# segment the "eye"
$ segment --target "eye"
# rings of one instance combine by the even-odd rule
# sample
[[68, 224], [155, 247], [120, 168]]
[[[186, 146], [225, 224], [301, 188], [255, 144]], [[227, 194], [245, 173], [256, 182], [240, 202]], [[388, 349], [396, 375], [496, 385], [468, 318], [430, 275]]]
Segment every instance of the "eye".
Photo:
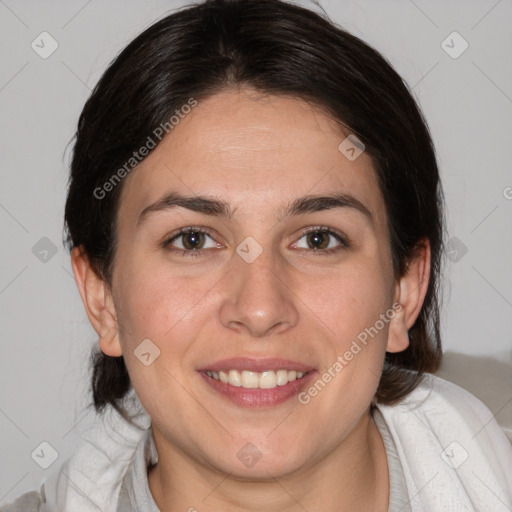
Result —
[[[201, 256], [205, 254], [205, 249], [219, 248], [219, 244], [212, 238], [208, 229], [192, 226], [181, 229], [163, 242], [163, 247], [173, 251], [179, 252], [182, 256], [191, 257]], [[304, 232], [299, 241], [295, 242], [292, 246], [315, 253], [324, 254], [334, 253], [349, 246], [349, 244], [343, 235], [325, 226], [317, 226], [311, 228]], [[306, 246], [300, 244], [301, 239], [305, 239]], [[211, 240], [210, 245], [205, 244], [208, 238]]]
[[[204, 248], [205, 249], [216, 248], [218, 245], [208, 233], [210, 231], [201, 228], [190, 226], [180, 230], [162, 243], [164, 248], [171, 246], [170, 249], [178, 251], [187, 256], [199, 256]], [[204, 244], [207, 237], [212, 241], [209, 246]]]
[[[348, 243], [342, 235], [325, 226], [318, 226], [308, 229], [294, 246], [314, 252], [327, 253], [332, 253], [344, 248], [344, 247], [348, 247]], [[306, 247], [298, 245], [301, 239], [305, 239]]]

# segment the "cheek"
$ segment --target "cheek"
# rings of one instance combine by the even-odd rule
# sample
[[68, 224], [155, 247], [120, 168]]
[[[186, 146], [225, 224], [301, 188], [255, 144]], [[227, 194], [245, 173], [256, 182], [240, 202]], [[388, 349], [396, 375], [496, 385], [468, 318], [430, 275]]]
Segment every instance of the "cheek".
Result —
[[120, 315], [120, 320], [126, 327], [125, 340], [135, 344], [140, 337], [154, 339], [157, 344], [165, 339], [172, 338], [174, 331], [183, 331], [190, 322], [187, 319], [201, 309], [200, 300], [206, 285], [191, 279], [186, 279], [160, 265], [155, 265], [147, 261], [139, 261], [135, 259], [131, 262], [120, 262], [118, 266], [119, 271], [116, 298], [116, 307]]
[[[350, 271], [336, 273], [323, 280], [310, 283], [310, 289], [318, 299], [312, 310], [319, 312], [318, 317], [328, 329], [323, 329], [327, 334], [326, 342], [322, 349], [325, 355], [318, 379], [300, 398], [302, 404], [310, 404], [318, 416], [336, 413], [345, 414], [347, 419], [356, 421], [366, 410], [378, 386], [384, 360], [389, 326], [389, 317], [384, 316], [390, 311], [392, 299], [389, 284], [378, 265], [374, 263], [373, 267], [364, 265], [358, 268], [353, 266]], [[333, 436], [336, 434], [338, 426], [332, 424]]]
[[[127, 279], [119, 279], [116, 296], [116, 307], [122, 327], [120, 339], [127, 368], [133, 386], [146, 409], [156, 414], [161, 399], [158, 390], [173, 389], [176, 384], [172, 376], [180, 374], [180, 368], [196, 335], [199, 323], [197, 317], [200, 313], [200, 304], [201, 290], [195, 286], [174, 275], [170, 276], [150, 268], [139, 266], [137, 271], [132, 268], [120, 268], [119, 276], [127, 276]], [[139, 354], [148, 353], [151, 360], [150, 365], [145, 365]], [[145, 346], [144, 353], [139, 347]]]
[[309, 281], [307, 296], [314, 298], [314, 310], [319, 312], [319, 316], [334, 333], [336, 342], [343, 348], [347, 341], [355, 337], [366, 328], [371, 326], [391, 307], [392, 293], [392, 287], [386, 273], [375, 260], [370, 264], [355, 265], [333, 273], [321, 279]]

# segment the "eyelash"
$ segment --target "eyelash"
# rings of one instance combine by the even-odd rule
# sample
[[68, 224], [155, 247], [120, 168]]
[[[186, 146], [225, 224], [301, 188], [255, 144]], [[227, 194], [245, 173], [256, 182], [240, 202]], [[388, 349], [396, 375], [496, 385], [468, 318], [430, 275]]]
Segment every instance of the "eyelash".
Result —
[[[302, 233], [298, 240], [311, 233], [326, 233], [332, 236], [343, 245], [340, 247], [328, 249], [304, 249], [318, 255], [327, 255], [332, 254], [341, 249], [349, 247], [348, 241], [340, 234], [326, 226], [316, 226], [309, 228]], [[163, 242], [163, 248], [168, 248], [171, 243], [190, 232], [206, 234], [212, 238], [210, 229], [191, 226], [181, 229]], [[172, 248], [171, 251], [181, 253], [181, 256], [188, 257], [197, 257], [204, 256], [205, 251], [209, 249], [196, 249], [188, 250]]]

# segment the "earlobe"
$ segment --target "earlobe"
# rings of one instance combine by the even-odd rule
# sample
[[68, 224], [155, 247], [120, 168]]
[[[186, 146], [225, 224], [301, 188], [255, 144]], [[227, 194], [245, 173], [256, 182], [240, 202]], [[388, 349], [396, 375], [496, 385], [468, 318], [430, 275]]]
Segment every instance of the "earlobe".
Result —
[[107, 355], [117, 357], [122, 355], [122, 350], [119, 338], [119, 333], [115, 309], [111, 293], [108, 285], [92, 268], [85, 252], [80, 248], [73, 248], [71, 255], [71, 262], [77, 286], [89, 319], [94, 329], [97, 333], [99, 337], [99, 343], [101, 351]]
[[100, 350], [105, 354], [112, 357], [119, 357], [123, 355], [122, 349], [119, 338], [119, 330], [116, 325], [115, 329], [111, 329], [100, 336], [99, 341]]
[[392, 353], [401, 352], [407, 349], [409, 345], [408, 327], [406, 326], [404, 306], [398, 302], [393, 305], [394, 316], [390, 320], [388, 335], [388, 341], [386, 351]]
[[395, 311], [395, 315], [391, 318], [388, 335], [387, 352], [400, 352], [406, 350], [409, 345], [409, 340], [408, 331], [414, 324], [421, 310], [428, 288], [430, 273], [430, 245], [428, 240], [424, 239], [418, 247], [415, 256], [410, 262], [405, 275], [401, 277], [395, 286], [395, 297], [393, 310]]

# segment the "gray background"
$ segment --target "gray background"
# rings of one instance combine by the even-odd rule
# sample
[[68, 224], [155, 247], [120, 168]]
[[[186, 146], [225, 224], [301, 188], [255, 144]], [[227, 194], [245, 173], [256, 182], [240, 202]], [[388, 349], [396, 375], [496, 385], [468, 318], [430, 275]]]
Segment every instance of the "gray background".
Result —
[[[88, 357], [96, 337], [87, 320], [70, 269], [69, 256], [62, 247], [62, 221], [71, 141], [83, 103], [111, 59], [140, 31], [183, 2], [147, 0], [143, 2], [57, 1], [48, 2], [0, 0], [0, 34], [1, 44], [0, 94], [2, 151], [0, 201], [0, 223], [2, 238], [0, 277], [0, 391], [0, 502], [11, 500], [26, 490], [38, 488], [44, 475], [71, 453], [80, 431], [88, 426], [93, 416], [85, 410], [88, 399]], [[382, 52], [413, 89], [424, 112], [436, 144], [446, 195], [451, 252], [447, 267], [443, 329], [444, 349], [472, 356], [486, 356], [502, 362], [510, 361], [512, 341], [511, 215], [512, 211], [512, 79], [512, 1], [506, 0], [411, 1], [325, 0], [321, 3], [332, 19]], [[45, 440], [60, 453], [56, 464], [45, 471], [34, 462], [30, 453]], [[59, 43], [56, 51], [44, 60], [30, 45], [45, 30]], [[458, 58], [452, 58], [441, 44], [455, 30], [470, 44]], [[451, 37], [444, 43], [452, 53], [462, 50], [461, 41]], [[302, 4], [318, 10], [310, 1]]]

